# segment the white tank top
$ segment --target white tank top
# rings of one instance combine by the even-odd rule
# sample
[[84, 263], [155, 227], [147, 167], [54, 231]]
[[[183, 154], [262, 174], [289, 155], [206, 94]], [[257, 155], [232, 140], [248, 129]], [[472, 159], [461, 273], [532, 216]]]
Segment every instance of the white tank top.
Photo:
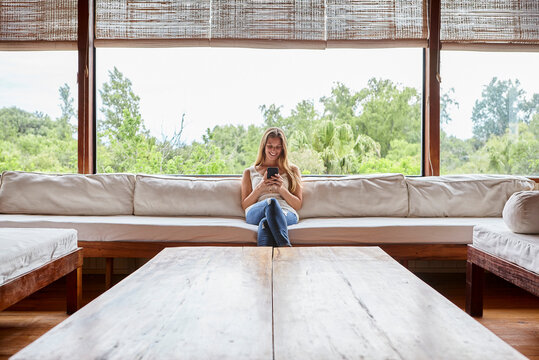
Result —
[[[282, 209], [285, 215], [289, 212], [295, 214], [299, 222], [299, 217], [295, 209], [290, 206], [281, 196], [278, 192], [265, 191], [258, 198], [257, 202], [271, 198], [275, 198], [278, 202]], [[263, 179], [263, 175], [258, 172], [254, 166], [249, 168], [252, 188], [253, 190]], [[289, 186], [289, 181], [286, 173], [281, 175], [283, 179], [283, 184], [287, 189]], [[250, 209], [254, 204], [246, 208], [245, 212], [246, 216]]]

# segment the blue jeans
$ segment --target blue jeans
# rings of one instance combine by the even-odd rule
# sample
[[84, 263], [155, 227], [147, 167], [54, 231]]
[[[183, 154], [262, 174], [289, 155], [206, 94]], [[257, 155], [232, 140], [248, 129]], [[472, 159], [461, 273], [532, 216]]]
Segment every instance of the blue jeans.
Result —
[[253, 205], [249, 210], [246, 216], [246, 220], [248, 224], [258, 225], [258, 236], [257, 240], [258, 246], [291, 246], [289, 239], [287, 226], [290, 225], [296, 224], [298, 220], [295, 214], [291, 212], [289, 212], [285, 215], [277, 200], [274, 198], [268, 198], [270, 199], [263, 200]]

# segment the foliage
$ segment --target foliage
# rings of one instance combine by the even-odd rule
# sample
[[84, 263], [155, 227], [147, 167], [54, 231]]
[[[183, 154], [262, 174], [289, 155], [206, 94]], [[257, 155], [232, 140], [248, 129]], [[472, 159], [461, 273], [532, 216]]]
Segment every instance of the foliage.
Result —
[[535, 94], [527, 101], [525, 92], [520, 87], [519, 80], [501, 80], [495, 77], [484, 88], [480, 99], [476, 101], [472, 114], [473, 130], [474, 135], [471, 139], [462, 140], [441, 131], [441, 172], [445, 174], [470, 173], [493, 173], [531, 175], [539, 175], [539, 94]]
[[476, 101], [472, 113], [473, 131], [474, 137], [484, 143], [493, 135], [502, 136], [511, 125], [515, 126], [520, 122], [528, 120], [523, 115], [523, 111], [526, 103], [524, 99], [524, 92], [519, 86], [519, 81], [503, 80], [494, 77], [488, 85], [482, 90], [482, 98]]
[[[72, 136], [73, 129], [66, 117], [54, 121], [47, 116], [40, 113], [32, 113], [13, 107], [0, 109], [0, 171], [7, 170], [77, 172], [77, 141]], [[69, 88], [64, 84], [64, 93], [67, 94], [66, 99], [69, 99]]]
[[[263, 131], [270, 126], [282, 127], [288, 135], [290, 159], [306, 174], [347, 174], [393, 172], [416, 175], [421, 173], [421, 97], [416, 89], [401, 86], [385, 79], [370, 79], [365, 88], [356, 91], [341, 83], [336, 83], [328, 96], [320, 97], [318, 105], [312, 100], [301, 100], [288, 114], [284, 114], [280, 105], [264, 104], [259, 107], [264, 120], [261, 125], [219, 125], [207, 129], [201, 140], [186, 144], [181, 139], [186, 114], [180, 115], [180, 130], [168, 138], [156, 139], [146, 128], [140, 109], [140, 99], [134, 92], [132, 83], [115, 67], [100, 92], [103, 100], [98, 126], [97, 147], [97, 172], [129, 172], [183, 174], [241, 174], [244, 169], [254, 163]], [[442, 173], [484, 173], [539, 174], [539, 94], [534, 94], [528, 101], [518, 82], [494, 78], [484, 89], [482, 97], [476, 101], [472, 117], [474, 125], [474, 138], [462, 140], [441, 131], [441, 161]], [[57, 172], [77, 172], [76, 114], [69, 87], [65, 85], [59, 88], [61, 116], [54, 120], [41, 113], [30, 113], [14, 107], [0, 109], [0, 169]], [[441, 121], [445, 125], [451, 121], [449, 108], [459, 108], [452, 88], [441, 96]]]

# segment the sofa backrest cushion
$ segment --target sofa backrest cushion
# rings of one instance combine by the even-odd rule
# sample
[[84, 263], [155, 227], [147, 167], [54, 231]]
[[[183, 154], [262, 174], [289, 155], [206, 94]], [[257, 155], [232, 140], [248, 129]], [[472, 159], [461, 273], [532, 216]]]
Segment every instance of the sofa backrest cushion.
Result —
[[497, 175], [452, 175], [448, 176], [413, 178], [406, 178], [407, 186], [408, 184], [410, 217], [501, 217], [504, 206], [506, 202], [512, 194], [518, 191], [533, 189], [534, 182], [524, 177]]
[[393, 217], [406, 216], [408, 212], [408, 196], [405, 179], [402, 174], [379, 174], [373, 175], [353, 176], [338, 178], [303, 179], [303, 205], [298, 214], [300, 218], [325, 217], [365, 217], [370, 216]]
[[243, 217], [245, 213], [241, 207], [241, 178], [203, 178], [181, 177], [169, 177], [137, 175], [136, 180], [134, 199], [134, 215], [155, 216], [220, 216]]
[[133, 211], [133, 195], [135, 179], [134, 175], [126, 174], [99, 174], [93, 175], [71, 174], [51, 174], [5, 171], [2, 176], [2, 180], [0, 188], [0, 213], [15, 214], [71, 215], [131, 215]]

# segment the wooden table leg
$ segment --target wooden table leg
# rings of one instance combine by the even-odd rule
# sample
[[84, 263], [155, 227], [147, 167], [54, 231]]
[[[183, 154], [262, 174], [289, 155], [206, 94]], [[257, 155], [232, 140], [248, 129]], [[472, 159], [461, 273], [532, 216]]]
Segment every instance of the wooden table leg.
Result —
[[112, 286], [113, 265], [113, 260], [115, 259], [108, 257], [110, 258], [106, 258], [105, 280], [105, 286], [107, 290], [111, 288]]
[[484, 277], [484, 269], [477, 265], [467, 260], [466, 277], [466, 302], [465, 306], [466, 312], [472, 316], [482, 317], [483, 313], [483, 299]]

